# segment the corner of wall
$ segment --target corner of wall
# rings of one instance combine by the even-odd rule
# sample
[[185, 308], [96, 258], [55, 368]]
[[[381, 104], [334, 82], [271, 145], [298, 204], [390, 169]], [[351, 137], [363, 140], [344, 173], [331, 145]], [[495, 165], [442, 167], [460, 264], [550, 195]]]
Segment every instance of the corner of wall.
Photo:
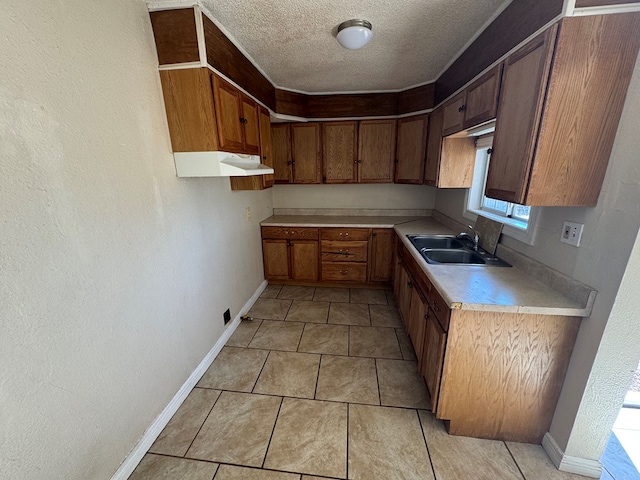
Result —
[[569, 456], [564, 453], [550, 433], [548, 431], [543, 438], [542, 443], [542, 447], [548, 455], [555, 466], [561, 471], [582, 475], [593, 478], [600, 478], [602, 473], [602, 465], [598, 460], [594, 460], [577, 457]]

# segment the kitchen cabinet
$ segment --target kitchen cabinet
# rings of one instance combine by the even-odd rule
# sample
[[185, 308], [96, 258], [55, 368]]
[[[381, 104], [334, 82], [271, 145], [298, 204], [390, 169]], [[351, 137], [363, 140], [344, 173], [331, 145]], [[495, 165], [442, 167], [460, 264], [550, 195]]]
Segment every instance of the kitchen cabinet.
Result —
[[428, 119], [428, 115], [419, 115], [417, 116], [409, 117], [398, 120], [397, 136], [396, 162], [395, 167], [395, 183], [423, 184], [424, 168]]
[[321, 246], [321, 280], [329, 282], [343, 282], [366, 283], [367, 279], [368, 245], [369, 229], [337, 228], [322, 228], [320, 232]]
[[640, 46], [640, 13], [629, 13], [565, 18], [506, 59], [497, 113], [497, 121], [486, 186], [486, 196], [520, 204], [544, 206], [596, 206], [630, 79]]
[[[259, 110], [260, 147], [261, 164], [262, 163], [273, 168], [274, 162], [272, 155], [272, 146], [270, 120], [269, 111], [260, 105]], [[242, 177], [231, 177], [231, 190], [260, 190], [272, 187], [274, 183], [274, 174], [267, 174], [265, 175], [258, 175]]]
[[266, 280], [281, 281], [292, 280], [314, 282], [318, 280], [318, 228], [311, 228], [262, 227], [263, 258]]
[[415, 353], [418, 359], [422, 358], [424, 338], [425, 334], [425, 320], [428, 308], [428, 305], [423, 292], [418, 288], [414, 285], [411, 291], [409, 310], [407, 321], [407, 332], [414, 348]]
[[500, 89], [503, 65], [501, 63], [477, 79], [464, 90], [443, 105], [442, 133], [445, 137], [478, 125], [495, 118], [496, 114]]
[[359, 122], [358, 133], [357, 178], [358, 183], [393, 183], [394, 163], [396, 145], [396, 134], [397, 122], [393, 120], [366, 120]]
[[217, 114], [216, 118], [220, 145], [220, 150], [238, 153], [255, 154], [260, 154], [259, 136], [260, 134], [257, 103], [218, 76], [212, 74], [215, 105]]
[[369, 283], [391, 283], [395, 234], [392, 228], [374, 228], [371, 233], [370, 246], [369, 279]]
[[473, 137], [462, 136], [442, 137], [444, 114], [443, 109], [438, 108], [431, 114], [429, 122], [424, 183], [439, 188], [469, 188], [472, 184], [476, 153], [475, 141]]
[[354, 183], [357, 179], [357, 170], [359, 160], [356, 159], [357, 137], [357, 122], [353, 121], [347, 121], [343, 122], [326, 122], [322, 124], [323, 164], [323, 179], [324, 183]]
[[321, 182], [321, 127], [319, 123], [310, 122], [301, 124], [276, 124], [272, 126], [272, 145], [274, 161], [275, 183], [317, 184]]
[[428, 307], [426, 316], [422, 355], [420, 356], [419, 369], [427, 387], [430, 396], [432, 412], [437, 412], [437, 406], [443, 365], [446, 340], [446, 333], [438, 321], [433, 311]]

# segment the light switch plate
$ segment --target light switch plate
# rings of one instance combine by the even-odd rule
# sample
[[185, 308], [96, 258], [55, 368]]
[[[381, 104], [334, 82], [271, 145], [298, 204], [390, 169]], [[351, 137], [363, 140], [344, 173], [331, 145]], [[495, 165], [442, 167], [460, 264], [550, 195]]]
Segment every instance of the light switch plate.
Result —
[[581, 244], [580, 243], [584, 227], [584, 224], [574, 223], [575, 222], [564, 221], [560, 241], [577, 247]]

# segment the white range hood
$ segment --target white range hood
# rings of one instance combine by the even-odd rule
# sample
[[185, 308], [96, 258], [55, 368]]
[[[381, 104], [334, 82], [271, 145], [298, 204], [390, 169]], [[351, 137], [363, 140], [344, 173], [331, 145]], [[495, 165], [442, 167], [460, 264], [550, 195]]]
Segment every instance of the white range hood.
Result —
[[256, 155], [247, 155], [216, 151], [205, 151], [201, 152], [174, 152], [174, 158], [178, 177], [215, 177], [248, 176], [268, 174], [274, 174], [274, 169], [266, 165], [260, 163], [260, 157]]

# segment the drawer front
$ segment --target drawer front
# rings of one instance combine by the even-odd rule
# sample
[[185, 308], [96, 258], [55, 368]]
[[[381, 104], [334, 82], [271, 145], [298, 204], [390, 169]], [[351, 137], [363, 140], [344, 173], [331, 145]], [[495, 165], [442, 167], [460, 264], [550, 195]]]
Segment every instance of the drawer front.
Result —
[[334, 263], [322, 263], [322, 268], [321, 279], [324, 281], [339, 281], [365, 283], [366, 281], [366, 264], [336, 262]]
[[285, 239], [311, 239], [318, 240], [318, 229], [316, 228], [279, 227], [262, 227], [262, 238]]
[[347, 241], [321, 240], [321, 260], [324, 262], [366, 262], [368, 254], [368, 242], [364, 241]]
[[355, 228], [322, 228], [320, 234], [322, 240], [330, 240], [343, 241], [347, 240], [354, 241], [367, 241], [369, 236], [369, 229]]
[[451, 312], [449, 307], [445, 301], [441, 297], [439, 293], [433, 288], [429, 296], [429, 303], [437, 318], [441, 326], [446, 333], [448, 331], [450, 315]]

